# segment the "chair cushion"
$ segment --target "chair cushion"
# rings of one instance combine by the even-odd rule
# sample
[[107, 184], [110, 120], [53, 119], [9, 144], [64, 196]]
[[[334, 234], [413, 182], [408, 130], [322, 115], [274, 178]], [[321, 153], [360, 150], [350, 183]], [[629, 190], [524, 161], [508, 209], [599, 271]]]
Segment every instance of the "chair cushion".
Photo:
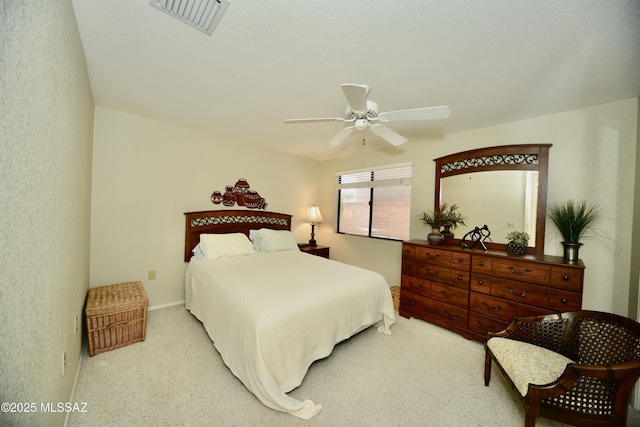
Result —
[[523, 397], [528, 393], [528, 384], [544, 385], [552, 382], [559, 378], [569, 363], [574, 363], [572, 360], [560, 354], [539, 346], [505, 338], [494, 337], [487, 341], [487, 345], [497, 360]]

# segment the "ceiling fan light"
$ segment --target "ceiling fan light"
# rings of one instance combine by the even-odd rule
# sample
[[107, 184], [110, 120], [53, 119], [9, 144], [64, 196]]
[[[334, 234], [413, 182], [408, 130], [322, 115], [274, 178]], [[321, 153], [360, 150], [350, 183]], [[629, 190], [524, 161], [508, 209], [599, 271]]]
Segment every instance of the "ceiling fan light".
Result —
[[355, 128], [358, 130], [362, 130], [366, 129], [367, 125], [367, 120], [365, 119], [359, 119], [355, 121]]

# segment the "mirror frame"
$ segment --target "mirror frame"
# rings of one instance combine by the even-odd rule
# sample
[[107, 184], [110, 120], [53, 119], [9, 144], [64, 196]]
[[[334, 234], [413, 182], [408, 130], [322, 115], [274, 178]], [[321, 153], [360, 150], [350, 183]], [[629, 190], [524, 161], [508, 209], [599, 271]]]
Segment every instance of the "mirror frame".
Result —
[[[486, 171], [507, 170], [538, 171], [537, 209], [536, 214], [536, 233], [533, 246], [527, 246], [526, 250], [527, 254], [543, 255], [544, 251], [548, 175], [549, 149], [553, 144], [526, 144], [524, 145], [509, 145], [489, 147], [460, 152], [434, 159], [436, 163], [435, 182], [435, 196], [434, 209], [439, 209], [441, 194], [441, 179], [449, 176]], [[488, 249], [506, 251], [507, 244], [487, 242], [484, 242]], [[463, 239], [446, 238], [444, 244], [461, 244]]]

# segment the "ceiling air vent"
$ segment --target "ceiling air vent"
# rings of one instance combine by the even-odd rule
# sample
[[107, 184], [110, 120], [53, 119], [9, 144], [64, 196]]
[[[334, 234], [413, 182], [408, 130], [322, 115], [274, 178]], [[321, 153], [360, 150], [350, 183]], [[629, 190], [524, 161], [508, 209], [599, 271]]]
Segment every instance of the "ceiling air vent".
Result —
[[211, 35], [229, 5], [229, 0], [150, 0], [150, 5], [180, 20], [201, 31]]

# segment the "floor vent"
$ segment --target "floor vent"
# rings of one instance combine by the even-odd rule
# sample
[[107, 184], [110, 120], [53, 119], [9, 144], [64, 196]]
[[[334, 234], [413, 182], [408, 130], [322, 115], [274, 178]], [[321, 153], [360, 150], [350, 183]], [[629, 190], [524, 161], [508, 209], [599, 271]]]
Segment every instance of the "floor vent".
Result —
[[205, 33], [211, 35], [218, 24], [229, 4], [229, 0], [150, 0], [150, 5]]

